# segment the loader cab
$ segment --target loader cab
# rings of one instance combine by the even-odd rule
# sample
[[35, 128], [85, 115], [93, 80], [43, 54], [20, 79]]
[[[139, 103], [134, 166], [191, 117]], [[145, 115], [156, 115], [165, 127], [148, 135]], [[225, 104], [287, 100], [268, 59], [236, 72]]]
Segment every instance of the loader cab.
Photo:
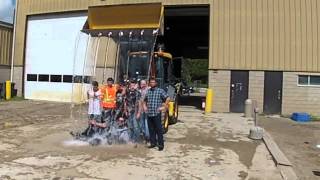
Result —
[[130, 78], [141, 79], [146, 79], [148, 78], [149, 66], [150, 57], [150, 53], [146, 51], [139, 51], [137, 52], [133, 52], [129, 53], [129, 56], [127, 64], [127, 73], [126, 73], [128, 77], [125, 78], [127, 79], [132, 79]]
[[173, 78], [172, 71], [173, 66], [172, 61], [172, 56], [170, 53], [162, 52], [156, 52], [155, 51], [153, 61], [154, 59], [154, 66], [155, 70], [154, 71], [154, 75], [156, 78], [158, 82], [158, 86], [161, 88], [166, 89], [167, 86], [171, 83]]
[[[172, 81], [174, 77], [173, 78], [172, 71], [173, 65], [172, 60], [172, 56], [170, 53], [162, 52], [154, 52], [153, 57], [150, 57], [150, 52], [144, 51], [139, 51], [137, 52], [130, 52], [127, 60], [126, 71], [124, 78], [127, 79], [135, 78], [136, 79], [146, 79], [149, 77], [154, 77], [156, 78], [158, 83], [158, 87], [165, 89]], [[149, 63], [151, 58], [151, 63]]]

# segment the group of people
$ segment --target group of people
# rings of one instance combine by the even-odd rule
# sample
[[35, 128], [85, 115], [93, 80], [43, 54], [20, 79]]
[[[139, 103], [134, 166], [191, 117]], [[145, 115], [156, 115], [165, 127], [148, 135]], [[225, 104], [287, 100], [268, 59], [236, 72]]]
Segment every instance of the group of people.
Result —
[[89, 103], [88, 108], [88, 115], [89, 117], [88, 126], [84, 132], [77, 134], [77, 137], [84, 137], [91, 140], [92, 145], [99, 144], [101, 140], [106, 139], [109, 144], [116, 143], [123, 143], [134, 142], [132, 143], [150, 142], [149, 148], [153, 148], [158, 147], [159, 151], [164, 150], [163, 129], [161, 121], [161, 112], [165, 111], [169, 102], [169, 97], [163, 89], [157, 87], [157, 81], [153, 78], [149, 79], [149, 82], [142, 80], [138, 82], [134, 79], [132, 79], [128, 82], [123, 82], [115, 85], [113, 78], [107, 78], [107, 84], [99, 88], [98, 82], [94, 81], [92, 83], [92, 87], [87, 93]]

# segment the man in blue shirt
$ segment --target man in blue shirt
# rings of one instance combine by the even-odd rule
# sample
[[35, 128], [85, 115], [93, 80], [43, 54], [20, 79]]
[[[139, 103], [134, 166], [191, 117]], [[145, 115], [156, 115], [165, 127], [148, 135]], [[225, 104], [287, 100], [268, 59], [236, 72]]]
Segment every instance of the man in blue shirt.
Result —
[[157, 83], [155, 78], [151, 78], [149, 81], [150, 88], [147, 93], [145, 99], [145, 107], [147, 111], [148, 120], [148, 124], [150, 135], [150, 146], [147, 148], [152, 148], [156, 147], [157, 144], [160, 152], [164, 149], [163, 132], [163, 128], [161, 122], [161, 112], [165, 110], [167, 107], [169, 102], [169, 98], [165, 91], [164, 90], [157, 87]]

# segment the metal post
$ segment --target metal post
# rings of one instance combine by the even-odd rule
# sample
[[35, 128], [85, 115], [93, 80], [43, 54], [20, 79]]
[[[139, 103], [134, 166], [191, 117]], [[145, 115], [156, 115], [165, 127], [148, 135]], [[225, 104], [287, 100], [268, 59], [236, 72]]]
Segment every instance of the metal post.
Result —
[[257, 119], [257, 114], [259, 110], [257, 109], [259, 108], [254, 108], [254, 123], [257, 128], [258, 124]]
[[255, 111], [254, 116], [254, 122], [255, 126], [257, 126], [256, 113]]
[[213, 90], [209, 88], [207, 89], [206, 100], [205, 113], [211, 113], [212, 109], [213, 97], [212, 99], [213, 95]]
[[11, 98], [11, 81], [6, 81], [6, 100], [10, 100]]
[[256, 140], [261, 140], [263, 137], [263, 132], [264, 132], [263, 128], [259, 127], [258, 126], [257, 118], [257, 114], [259, 111], [258, 107], [257, 109], [256, 107], [254, 110], [254, 127], [253, 127], [250, 129], [249, 138]]

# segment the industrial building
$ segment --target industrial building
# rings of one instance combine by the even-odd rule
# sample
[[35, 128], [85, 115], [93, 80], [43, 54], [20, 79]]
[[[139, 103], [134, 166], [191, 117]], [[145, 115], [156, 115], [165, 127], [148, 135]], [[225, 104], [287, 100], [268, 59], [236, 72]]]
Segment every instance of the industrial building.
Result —
[[2, 83], [10, 79], [10, 71], [12, 48], [13, 30], [13, 26], [12, 24], [0, 21], [0, 83]]
[[[214, 89], [213, 106], [213, 112], [242, 112], [244, 107], [244, 101], [248, 98], [256, 100], [259, 108], [269, 114], [289, 114], [293, 112], [308, 112], [314, 114], [320, 114], [320, 12], [320, 3], [316, 0], [176, 0], [141, 0], [137, 1], [129, 0], [19, 0], [17, 6], [17, 15], [14, 51], [14, 61], [13, 78], [19, 95], [23, 95], [28, 99], [40, 99], [45, 100], [68, 101], [71, 89], [69, 84], [74, 74], [74, 48], [78, 33], [83, 27], [87, 20], [89, 7], [112, 5], [148, 3], [161, 3], [164, 7], [164, 41], [169, 51], [176, 57], [181, 56], [191, 58], [207, 58], [209, 62], [208, 74], [209, 88]], [[101, 41], [98, 48], [97, 56], [103, 56], [106, 41]], [[114, 62], [107, 63], [108, 74], [113, 75]], [[97, 62], [97, 74], [104, 70], [103, 63]], [[151, 11], [146, 9], [144, 12], [146, 17], [150, 16]], [[121, 17], [121, 11], [119, 16], [110, 17], [115, 19]]]

